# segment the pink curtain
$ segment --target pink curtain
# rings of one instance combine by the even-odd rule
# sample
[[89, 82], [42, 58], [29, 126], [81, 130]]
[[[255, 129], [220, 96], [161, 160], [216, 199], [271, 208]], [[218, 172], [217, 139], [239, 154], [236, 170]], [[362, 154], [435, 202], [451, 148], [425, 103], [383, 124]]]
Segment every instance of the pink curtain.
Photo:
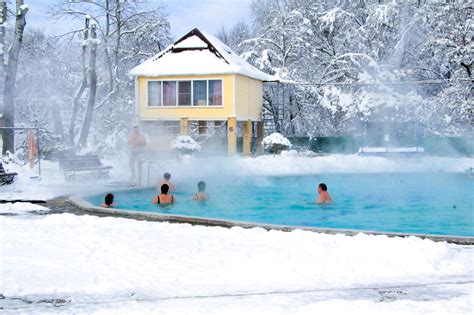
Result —
[[220, 80], [211, 80], [213, 81], [209, 81], [210, 88], [210, 101], [211, 99], [210, 105], [222, 105], [222, 81]]
[[172, 81], [164, 81], [163, 84], [163, 99], [164, 105], [169, 106], [175, 106], [176, 104], [176, 82]]

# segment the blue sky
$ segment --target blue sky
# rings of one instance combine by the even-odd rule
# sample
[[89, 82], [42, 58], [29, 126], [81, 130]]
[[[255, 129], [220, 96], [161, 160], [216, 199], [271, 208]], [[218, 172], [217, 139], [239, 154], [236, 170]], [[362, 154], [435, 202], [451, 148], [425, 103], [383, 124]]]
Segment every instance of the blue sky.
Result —
[[[229, 27], [240, 21], [248, 21], [251, 15], [250, 8], [251, 0], [165, 0], [161, 1], [157, 0], [146, 0], [147, 2], [157, 4], [162, 3], [166, 5], [166, 9], [171, 27], [172, 34], [176, 37], [183, 35], [193, 28], [197, 27], [209, 33], [215, 33], [222, 25]], [[57, 22], [52, 22], [47, 15], [48, 9], [56, 0], [24, 0], [30, 6], [30, 11], [27, 16], [27, 26], [40, 28], [51, 34], [61, 34], [79, 27], [79, 22], [64, 20]]]

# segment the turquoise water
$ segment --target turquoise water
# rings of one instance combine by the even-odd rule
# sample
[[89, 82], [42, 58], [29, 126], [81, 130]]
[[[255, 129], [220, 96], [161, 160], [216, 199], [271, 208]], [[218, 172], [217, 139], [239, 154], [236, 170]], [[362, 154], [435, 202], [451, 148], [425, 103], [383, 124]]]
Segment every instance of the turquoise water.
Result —
[[[233, 178], [224, 181], [213, 178], [206, 180], [210, 199], [205, 202], [196, 202], [191, 199], [197, 188], [197, 183], [186, 183], [177, 181], [176, 204], [167, 206], [151, 205], [155, 193], [154, 189], [150, 189], [114, 192], [117, 208], [158, 213], [194, 216], [272, 224], [394, 232], [468, 236], [474, 236], [474, 211], [473, 207], [474, 179], [463, 174], [445, 173], [383, 173], [369, 174], [324, 174], [312, 176]], [[315, 204], [317, 186], [318, 182], [325, 182], [334, 200], [334, 204], [321, 206]], [[103, 202], [103, 194], [87, 198], [91, 203], [97, 205]]]

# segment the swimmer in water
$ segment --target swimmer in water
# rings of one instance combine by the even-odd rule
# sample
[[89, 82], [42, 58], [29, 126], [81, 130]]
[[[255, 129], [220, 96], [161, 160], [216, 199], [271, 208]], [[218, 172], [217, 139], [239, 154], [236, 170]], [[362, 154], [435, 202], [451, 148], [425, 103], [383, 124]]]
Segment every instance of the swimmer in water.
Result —
[[110, 193], [106, 195], [104, 199], [104, 203], [101, 204], [101, 207], [107, 208], [111, 208], [116, 206], [116, 204], [114, 202], [114, 195]]
[[206, 187], [206, 183], [204, 181], [200, 181], [198, 184], [198, 192], [193, 196], [193, 200], [200, 201], [204, 201], [208, 199], [208, 195], [205, 192]]
[[155, 204], [173, 204], [177, 201], [176, 200], [172, 194], [168, 194], [169, 188], [170, 187], [166, 184], [163, 184], [161, 187], [161, 194], [157, 196], [154, 198], [152, 203]]
[[317, 200], [316, 201], [317, 204], [328, 204], [332, 203], [332, 199], [330, 195], [327, 191], [327, 185], [323, 183], [320, 183], [317, 190], [319, 194], [319, 196]]
[[156, 189], [159, 193], [161, 191], [161, 187], [163, 184], [167, 184], [169, 188], [170, 193], [171, 192], [175, 191], [176, 188], [174, 184], [170, 181], [171, 175], [171, 174], [167, 172], [163, 174], [163, 179], [157, 184]]

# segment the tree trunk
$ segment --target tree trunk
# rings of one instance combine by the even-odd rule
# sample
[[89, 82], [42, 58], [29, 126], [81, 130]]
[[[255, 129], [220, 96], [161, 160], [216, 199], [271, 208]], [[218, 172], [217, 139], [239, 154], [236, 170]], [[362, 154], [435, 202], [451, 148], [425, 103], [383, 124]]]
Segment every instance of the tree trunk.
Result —
[[[9, 50], [8, 63], [6, 67], [6, 74], [4, 86], [3, 101], [3, 116], [5, 127], [14, 127], [15, 111], [14, 99], [15, 97], [15, 85], [18, 65], [18, 61], [22, 43], [24, 29], [26, 25], [26, 15], [28, 11], [28, 7], [23, 5], [23, 0], [16, 0], [16, 17], [13, 41]], [[14, 152], [14, 134], [13, 130], [4, 131], [3, 138], [3, 154], [7, 151]]]
[[116, 0], [115, 7], [116, 30], [116, 38], [115, 45], [113, 50], [115, 79], [115, 95], [118, 96], [120, 91], [120, 85], [119, 87], [120, 82], [119, 75], [119, 52], [122, 34], [121, 33], [122, 28], [121, 11], [121, 0]]
[[106, 0], [105, 3], [106, 16], [105, 23], [104, 47], [104, 52], [106, 61], [107, 71], [109, 83], [108, 90], [110, 94], [114, 89], [114, 84], [112, 66], [112, 62], [110, 56], [109, 47], [108, 39], [109, 41], [110, 31], [110, 1], [112, 0]]
[[84, 37], [84, 41], [81, 48], [81, 57], [82, 81], [81, 85], [78, 90], [77, 90], [73, 99], [73, 108], [69, 128], [69, 142], [71, 147], [74, 147], [75, 143], [74, 138], [75, 140], [75, 124], [80, 103], [79, 102], [82, 95], [87, 85], [87, 70], [86, 63], [87, 43], [89, 27], [89, 19], [87, 16], [85, 19]]
[[0, 56], [1, 70], [2, 68], [4, 75], [6, 71], [5, 54], [6, 49], [5, 48], [5, 35], [6, 31], [7, 11], [7, 7], [6, 0], [1, 0], [1, 4], [0, 27]]
[[58, 103], [59, 102], [54, 102], [51, 106], [51, 113], [53, 120], [55, 134], [60, 137], [61, 141], [61, 143], [64, 143], [64, 131], [63, 127], [61, 114], [60, 107]]
[[92, 120], [93, 112], [95, 104], [97, 87], [96, 62], [97, 39], [96, 30], [96, 24], [92, 23], [90, 28], [91, 32], [91, 44], [89, 64], [89, 91], [88, 102], [84, 119], [79, 141], [79, 145], [82, 147], [86, 146], [89, 132]]

